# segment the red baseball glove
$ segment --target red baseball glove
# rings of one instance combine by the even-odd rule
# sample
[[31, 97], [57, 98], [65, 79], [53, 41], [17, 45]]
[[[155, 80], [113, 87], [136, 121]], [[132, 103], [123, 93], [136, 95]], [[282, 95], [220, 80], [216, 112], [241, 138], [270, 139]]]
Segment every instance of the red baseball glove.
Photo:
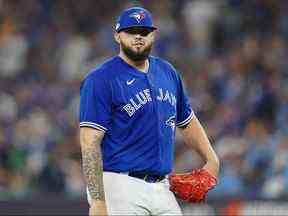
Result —
[[197, 169], [189, 173], [177, 174], [173, 174], [169, 176], [170, 190], [175, 193], [176, 196], [182, 200], [186, 202], [197, 203], [205, 200], [205, 196], [209, 190], [213, 188], [217, 183], [217, 179], [204, 169]]

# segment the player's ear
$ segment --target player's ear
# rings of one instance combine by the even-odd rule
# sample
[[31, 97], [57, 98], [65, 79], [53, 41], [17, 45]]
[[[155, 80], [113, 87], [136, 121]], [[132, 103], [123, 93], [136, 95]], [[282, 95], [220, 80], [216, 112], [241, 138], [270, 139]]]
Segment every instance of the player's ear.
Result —
[[114, 33], [114, 38], [117, 43], [120, 44], [120, 34], [117, 32]]

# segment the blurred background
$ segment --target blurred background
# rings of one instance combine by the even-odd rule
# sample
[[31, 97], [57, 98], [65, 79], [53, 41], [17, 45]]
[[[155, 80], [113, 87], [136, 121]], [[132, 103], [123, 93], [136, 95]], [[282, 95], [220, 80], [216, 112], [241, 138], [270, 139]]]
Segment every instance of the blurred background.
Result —
[[[191, 105], [208, 133], [209, 137], [221, 160], [221, 168], [218, 186], [208, 194], [209, 205], [192, 206], [181, 203], [185, 214], [204, 215], [243, 215], [257, 212], [287, 213], [288, 209], [285, 205], [288, 195], [288, 53], [287, 45], [288, 33], [288, 0], [163, 0], [159, 1], [87, 0], [83, 1], [71, 0], [0, 0], [0, 214], [70, 214], [86, 214], [87, 210], [85, 187], [81, 169], [81, 158], [78, 134], [78, 119], [79, 87], [82, 79], [88, 72], [108, 58], [118, 53], [118, 48], [113, 38], [113, 30], [117, 17], [123, 9], [132, 6], [144, 6], [152, 12], [158, 31], [153, 53], [172, 62], [181, 74], [190, 98]], [[202, 165], [199, 155], [188, 152], [183, 142], [181, 136], [177, 134], [175, 158], [175, 170], [180, 173]]]

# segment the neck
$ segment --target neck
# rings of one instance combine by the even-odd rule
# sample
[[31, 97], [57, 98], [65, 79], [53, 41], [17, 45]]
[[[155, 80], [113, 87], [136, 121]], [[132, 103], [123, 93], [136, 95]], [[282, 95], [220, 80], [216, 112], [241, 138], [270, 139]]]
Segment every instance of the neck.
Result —
[[148, 71], [149, 63], [148, 59], [141, 61], [134, 61], [129, 58], [122, 52], [119, 53], [119, 57], [120, 57], [128, 64], [136, 68], [140, 71], [146, 73]]

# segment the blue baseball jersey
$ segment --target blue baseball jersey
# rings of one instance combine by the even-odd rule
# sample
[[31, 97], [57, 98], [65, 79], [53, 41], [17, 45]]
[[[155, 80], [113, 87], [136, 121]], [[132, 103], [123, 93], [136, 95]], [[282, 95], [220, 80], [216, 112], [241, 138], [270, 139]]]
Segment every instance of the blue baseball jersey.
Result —
[[175, 131], [175, 126], [186, 126], [195, 114], [189, 104], [188, 98], [185, 92], [179, 75], [172, 65], [162, 59], [151, 56], [149, 58], [149, 69], [147, 73], [144, 73], [131, 66], [118, 56], [114, 56], [99, 67], [88, 74], [82, 83], [80, 90], [80, 127], [91, 127], [105, 132], [101, 145], [103, 160], [103, 170], [108, 171], [121, 172], [142, 171], [150, 174], [165, 175], [172, 171], [173, 163]]

